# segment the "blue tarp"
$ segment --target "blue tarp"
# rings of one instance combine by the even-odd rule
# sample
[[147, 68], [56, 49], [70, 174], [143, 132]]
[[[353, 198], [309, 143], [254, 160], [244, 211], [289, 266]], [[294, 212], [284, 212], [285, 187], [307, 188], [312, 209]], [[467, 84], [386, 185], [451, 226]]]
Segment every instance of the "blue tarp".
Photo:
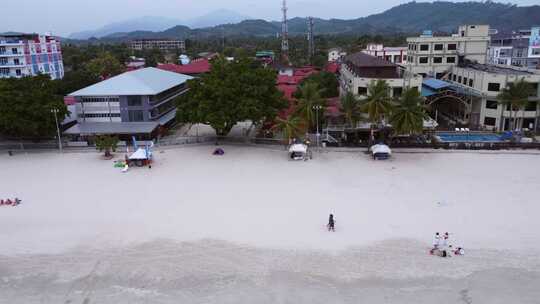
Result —
[[451, 83], [437, 79], [433, 78], [426, 78], [425, 80], [424, 78], [422, 85], [426, 87], [429, 87], [430, 89], [437, 90], [449, 87], [451, 86]]

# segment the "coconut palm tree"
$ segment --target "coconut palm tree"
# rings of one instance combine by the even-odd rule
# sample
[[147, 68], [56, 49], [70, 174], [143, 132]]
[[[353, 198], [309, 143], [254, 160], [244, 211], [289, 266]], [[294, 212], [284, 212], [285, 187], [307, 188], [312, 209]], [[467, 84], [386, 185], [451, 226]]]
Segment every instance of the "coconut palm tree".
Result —
[[273, 130], [277, 130], [283, 133], [285, 139], [287, 139], [287, 143], [290, 143], [293, 138], [299, 137], [303, 134], [304, 130], [304, 122], [302, 118], [298, 116], [290, 115], [285, 118], [277, 117], [275, 120], [275, 124], [272, 128]]
[[341, 97], [340, 111], [345, 118], [347, 124], [351, 126], [355, 131], [355, 140], [357, 143], [358, 139], [356, 129], [356, 125], [361, 119], [361, 103], [359, 99], [351, 92], [347, 92], [346, 94]]
[[526, 82], [524, 78], [522, 78], [515, 82], [508, 83], [506, 88], [505, 88], [498, 94], [497, 98], [501, 104], [505, 107], [509, 106], [511, 111], [511, 129], [516, 131], [517, 127], [517, 111], [524, 110], [527, 105], [529, 96], [530, 96], [533, 90], [532, 86]]
[[298, 97], [298, 104], [296, 110], [296, 114], [302, 117], [305, 121], [307, 125], [308, 129], [312, 129], [313, 126], [317, 123], [316, 120], [315, 106], [321, 106], [325, 109], [325, 99], [321, 97], [321, 92], [322, 92], [316, 83], [308, 81], [301, 85], [299, 89]]
[[[393, 108], [393, 103], [389, 94], [390, 92], [390, 88], [385, 80], [378, 80], [376, 81], [372, 81], [368, 87], [368, 94], [366, 99], [362, 101], [361, 110], [368, 114], [368, 118], [371, 123], [371, 131], [375, 125], [375, 127], [380, 128], [385, 117], [391, 113]], [[371, 141], [371, 135], [370, 138]]]
[[390, 121], [396, 134], [415, 134], [422, 133], [424, 120], [429, 118], [423, 103], [424, 101], [417, 89], [411, 88], [405, 90], [399, 100], [399, 103], [394, 108], [390, 117]]

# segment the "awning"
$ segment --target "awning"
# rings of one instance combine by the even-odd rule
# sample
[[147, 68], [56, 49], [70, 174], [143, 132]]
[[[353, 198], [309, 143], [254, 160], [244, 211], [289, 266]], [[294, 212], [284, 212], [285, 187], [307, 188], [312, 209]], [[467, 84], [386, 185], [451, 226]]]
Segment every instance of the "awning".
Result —
[[86, 135], [111, 135], [116, 134], [120, 135], [143, 134], [149, 134], [153, 132], [159, 126], [159, 122], [84, 122], [75, 125], [64, 132], [64, 134], [79, 135], [85, 136]]

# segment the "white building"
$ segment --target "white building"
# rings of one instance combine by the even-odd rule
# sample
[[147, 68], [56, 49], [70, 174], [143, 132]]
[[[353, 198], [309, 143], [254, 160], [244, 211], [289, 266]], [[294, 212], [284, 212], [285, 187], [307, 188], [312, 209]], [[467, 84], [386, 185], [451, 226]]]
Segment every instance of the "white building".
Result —
[[64, 69], [62, 57], [60, 41], [55, 37], [50, 35], [28, 34], [13, 34], [11, 35], [0, 35], [0, 78], [32, 76], [43, 74], [49, 75], [51, 79], [61, 79], [64, 75]]
[[530, 83], [534, 90], [524, 111], [517, 112], [518, 124], [519, 129], [524, 128], [535, 130], [539, 130], [538, 124], [540, 93], [539, 82], [540, 84], [540, 71], [514, 67], [479, 64], [470, 64], [463, 67], [454, 66], [447, 76], [446, 80], [467, 92], [473, 96], [470, 115], [471, 119], [470, 123], [472, 127], [478, 127], [488, 129], [501, 131], [510, 129], [510, 122], [511, 112], [509, 108], [498, 103], [497, 96], [509, 83], [522, 79]]
[[407, 59], [407, 53], [408, 47], [386, 47], [382, 44], [368, 44], [365, 50], [361, 51], [364, 53], [372, 56], [377, 57], [396, 64], [405, 64]]
[[138, 40], [133, 40], [131, 43], [131, 50], [135, 50], [158, 49], [164, 51], [172, 51], [176, 50], [185, 51], [185, 41], [181, 40], [169, 39], [140, 39]]
[[516, 32], [506, 33], [497, 33], [491, 36], [490, 45], [488, 55], [488, 62], [491, 64], [496, 64], [512, 66], [524, 67], [532, 69], [540, 69], [540, 27], [535, 27], [529, 30], [521, 30]]
[[331, 62], [337, 61], [346, 56], [346, 53], [341, 50], [343, 49], [339, 48], [331, 48], [328, 52], [328, 61]]
[[458, 65], [459, 62], [465, 62], [466, 60], [483, 64], [487, 62], [487, 51], [489, 43], [489, 25], [463, 25], [458, 28], [458, 33], [451, 36], [439, 37], [433, 36], [429, 30], [419, 37], [407, 38], [408, 46], [407, 68], [409, 72], [426, 76], [440, 78], [453, 67]]

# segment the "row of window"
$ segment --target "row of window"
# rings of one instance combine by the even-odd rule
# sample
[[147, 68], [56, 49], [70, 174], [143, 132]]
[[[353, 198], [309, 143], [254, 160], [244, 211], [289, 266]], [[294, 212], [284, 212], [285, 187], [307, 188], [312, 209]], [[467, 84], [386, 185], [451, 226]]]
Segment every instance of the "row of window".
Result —
[[458, 76], [455, 74], [450, 73], [448, 77], [453, 81], [471, 87], [475, 86], [474, 85], [474, 80], [471, 78], [464, 77], [460, 76]]
[[[499, 103], [497, 100], [486, 100], [486, 109], [498, 109]], [[537, 109], [537, 102], [533, 101], [529, 101], [525, 107], [524, 111], [536, 111]], [[511, 111], [511, 105], [506, 105], [506, 111]]]
[[[418, 50], [423, 51], [429, 51], [430, 49], [430, 44], [421, 44], [420, 43], [419, 48], [417, 44], [409, 44], [408, 47], [409, 50], [414, 51]], [[433, 50], [436, 51], [445, 51], [444, 44], [441, 43], [437, 43], [433, 45]], [[446, 45], [446, 50], [449, 51], [453, 51], [457, 50], [457, 44], [455, 43], [450, 43]]]
[[[403, 88], [401, 87], [393, 87], [392, 89], [393, 97], [397, 97], [401, 96], [403, 92]], [[368, 89], [367, 87], [358, 87], [358, 95], [367, 95]], [[416, 87], [415, 87], [416, 89], [418, 88]]]
[[[19, 52], [18, 48], [11, 48], [11, 54], [19, 54], [23, 52]], [[0, 54], [5, 54], [6, 52], [6, 47], [4, 46], [0, 46]]]
[[110, 118], [121, 117], [120, 113], [86, 113], [84, 114], [79, 114], [78, 117], [81, 118]]
[[110, 96], [108, 97], [83, 97], [81, 101], [84, 102], [119, 102], [119, 97], [115, 96]]
[[[421, 64], [429, 64], [430, 62], [429, 57], [419, 57], [418, 59], [418, 63]], [[442, 64], [443, 62], [444, 57], [433, 57], [432, 62], [434, 64]], [[445, 62], [448, 64], [452, 64], [456, 63], [456, 57], [446, 57], [446, 58]], [[410, 58], [406, 59], [410, 62], [414, 62], [414, 60], [413, 56], [407, 56]]]
[[[0, 75], [9, 75], [10, 73], [10, 69], [8, 68], [0, 68]], [[15, 72], [16, 76], [22, 76], [22, 71], [20, 69], [16, 69]]]

